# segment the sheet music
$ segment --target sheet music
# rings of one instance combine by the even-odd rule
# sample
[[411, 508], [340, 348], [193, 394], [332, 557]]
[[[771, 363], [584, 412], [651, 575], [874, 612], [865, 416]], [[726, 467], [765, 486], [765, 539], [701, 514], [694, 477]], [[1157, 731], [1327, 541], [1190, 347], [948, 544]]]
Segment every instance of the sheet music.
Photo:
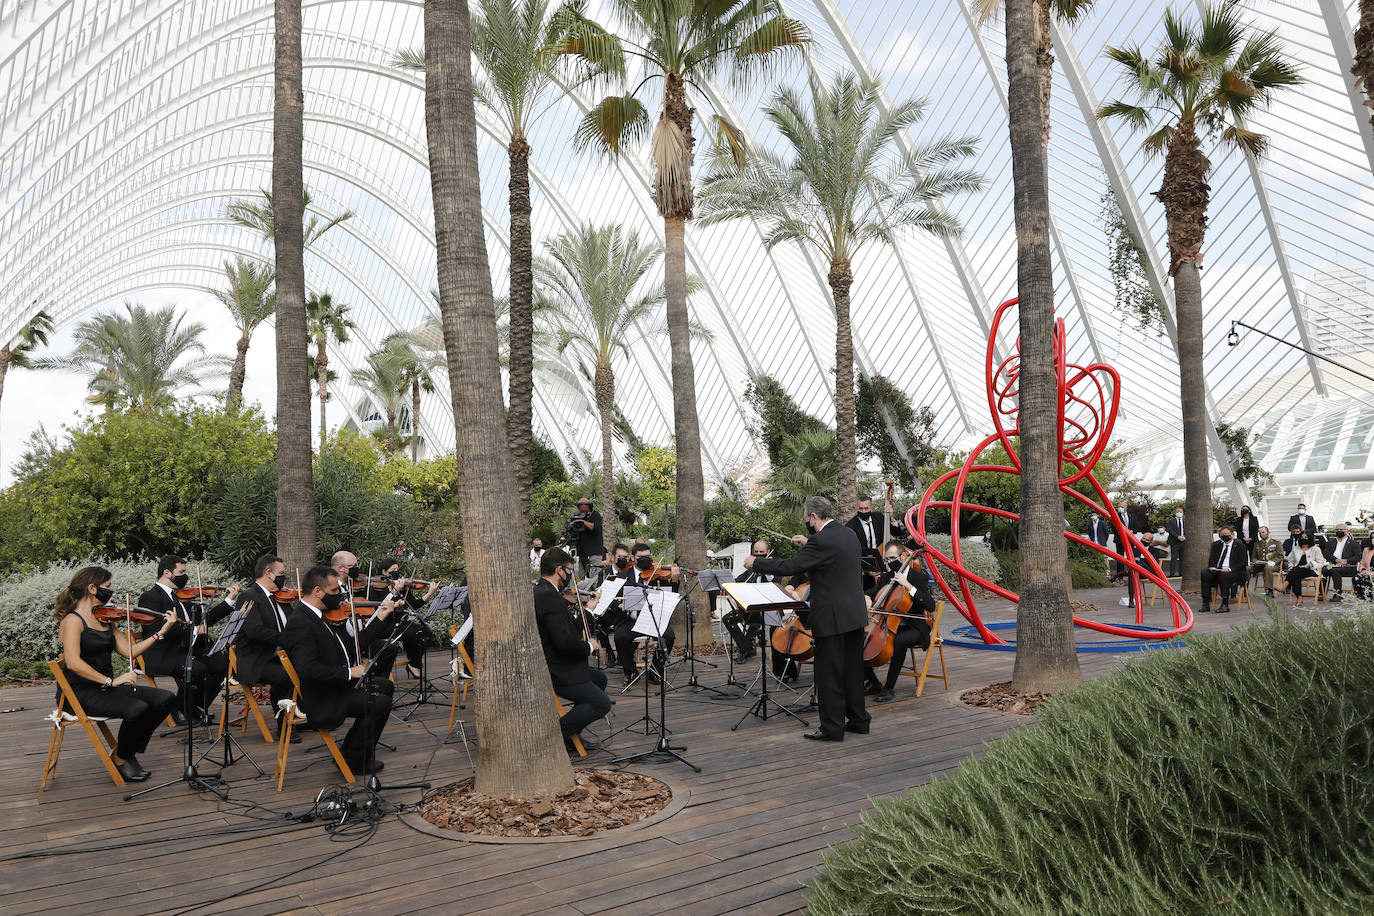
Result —
[[640, 611], [632, 631], [637, 634], [658, 638], [668, 627], [672, 613], [680, 598], [678, 594], [666, 589], [648, 589], [646, 593], [646, 605]]
[[589, 609], [593, 617], [599, 618], [610, 609], [611, 605], [620, 593], [627, 579], [616, 578], [608, 579], [603, 582], [599, 598], [595, 606]]
[[726, 574], [720, 570], [708, 569], [703, 569], [698, 574], [698, 587], [703, 591], [719, 591], [725, 581], [730, 581], [726, 578]]
[[473, 626], [473, 618], [470, 614], [460, 627], [452, 639], [452, 645], [457, 646], [461, 645], [472, 630]]
[[728, 595], [744, 608], [748, 608], [758, 605], [766, 605], [796, 603], [777, 583], [758, 582], [756, 583], [725, 583], [724, 588]]

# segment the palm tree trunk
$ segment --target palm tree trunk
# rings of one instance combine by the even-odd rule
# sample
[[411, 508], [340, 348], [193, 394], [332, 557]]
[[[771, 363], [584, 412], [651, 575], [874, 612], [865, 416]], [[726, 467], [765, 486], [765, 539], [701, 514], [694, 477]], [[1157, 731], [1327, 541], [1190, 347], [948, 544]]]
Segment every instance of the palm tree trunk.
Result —
[[[12, 351], [10, 345], [6, 345], [0, 348], [0, 402], [2, 402], [5, 383], [12, 356]], [[0, 443], [3, 443], [3, 439], [0, 439]]]
[[490, 538], [489, 533], [509, 528], [509, 507], [517, 497], [501, 395], [501, 380], [491, 286], [481, 215], [468, 11], [466, 0], [426, 0], [424, 10], [426, 77], [425, 118], [429, 148], [441, 311], [456, 431], [458, 484], [471, 602], [475, 618], [476, 660], [485, 688], [477, 693], [476, 720], [481, 739], [474, 788], [488, 795], [523, 797], [572, 789], [574, 782], [558, 727], [549, 672], [541, 649], [533, 609], [524, 541], [513, 537]]
[[508, 149], [510, 168], [509, 191], [510, 239], [509, 404], [507, 418], [508, 436], [519, 494], [521, 541], [527, 540], [530, 526], [532, 479], [532, 365], [533, 305], [531, 210], [528, 167], [530, 148], [523, 136], [515, 136], [510, 142]]
[[386, 425], [387, 431], [386, 452], [388, 457], [392, 456], [395, 452], [397, 448], [397, 414], [394, 408], [388, 408], [386, 412]]
[[608, 547], [617, 540], [618, 517], [615, 509], [612, 441], [614, 390], [614, 377], [611, 366], [597, 365], [594, 375], [594, 387], [601, 428], [602, 497], [601, 502], [603, 509], [603, 536]]
[[1166, 155], [1163, 181], [1158, 196], [1164, 206], [1171, 259], [1169, 268], [1174, 281], [1185, 477], [1185, 518], [1193, 533], [1183, 544], [1183, 589], [1192, 593], [1200, 589], [1200, 577], [1210, 547], [1211, 515], [1211, 476], [1209, 471], [1203, 365], [1203, 311], [1200, 269], [1210, 192], [1206, 179], [1211, 164], [1200, 148], [1193, 121], [1180, 120]]
[[1366, 104], [1371, 110], [1370, 122], [1374, 125], [1374, 0], [1360, 0], [1359, 9], [1359, 25], [1354, 34], [1354, 62], [1352, 66], [1352, 74], [1362, 83], [1366, 96]]
[[1019, 444], [1021, 456], [1019, 537], [1022, 585], [1017, 615], [1017, 649], [1012, 684], [1021, 691], [1053, 691], [1081, 681], [1068, 594], [1068, 556], [1063, 531], [1064, 504], [1059, 485], [1059, 410], [1054, 348], [1055, 323], [1052, 272], [1048, 235], [1049, 207], [1046, 149], [1042, 141], [1042, 124], [1034, 23], [1034, 0], [1008, 0], [1006, 7], [1006, 44], [1016, 232], [1017, 236], [1020, 352]]
[[319, 403], [319, 424], [320, 452], [325, 450], [327, 438], [327, 413], [326, 408], [328, 397], [327, 385], [328, 381], [327, 335], [317, 338], [317, 356], [316, 361], [317, 383]]
[[236, 413], [240, 407], [242, 396], [242, 390], [246, 374], [246, 354], [248, 350], [250, 341], [248, 333], [243, 332], [236, 346], [236, 355], [230, 373], [225, 405], [226, 413]]
[[[694, 372], [690, 349], [691, 326], [687, 305], [685, 239], [685, 222], [692, 217], [692, 189], [690, 179], [690, 159], [694, 142], [690, 112], [681, 76], [669, 73], [665, 85], [665, 115], [673, 120], [686, 137], [689, 161], [687, 185], [669, 196], [661, 185], [657, 190], [656, 203], [665, 219], [665, 273], [666, 315], [669, 333], [674, 404], [674, 429], [676, 452], [676, 514], [674, 535], [676, 552], [688, 568], [701, 569], [707, 565], [704, 508], [704, 480]], [[696, 614], [695, 644], [704, 647], [713, 643], [710, 614]], [[685, 624], [686, 607], [674, 614], [674, 623], [680, 630]], [[685, 577], [681, 588], [686, 595], [690, 583]]]
[[275, 0], [275, 65], [274, 140], [272, 182], [275, 218], [275, 269], [277, 298], [276, 319], [278, 483], [277, 504], [277, 551], [288, 567], [308, 568], [315, 563], [316, 527], [312, 472], [307, 356], [308, 344], [303, 257], [303, 108], [301, 32], [301, 0]]
[[831, 263], [828, 279], [831, 288], [836, 321], [835, 358], [835, 402], [837, 445], [837, 497], [836, 518], [843, 518], [856, 506], [857, 498], [853, 342], [850, 312], [850, 293], [853, 277], [850, 262], [840, 257]]
[[421, 396], [420, 381], [416, 379], [411, 382], [411, 395], [412, 399], [411, 410], [411, 453], [412, 463], [419, 463], [419, 416]]
[[1035, 11], [1037, 42], [1036, 55], [1037, 75], [1040, 98], [1041, 130], [1042, 143], [1047, 149], [1050, 135], [1050, 126], [1052, 79], [1054, 59], [1052, 49], [1051, 0], [1035, 0]]

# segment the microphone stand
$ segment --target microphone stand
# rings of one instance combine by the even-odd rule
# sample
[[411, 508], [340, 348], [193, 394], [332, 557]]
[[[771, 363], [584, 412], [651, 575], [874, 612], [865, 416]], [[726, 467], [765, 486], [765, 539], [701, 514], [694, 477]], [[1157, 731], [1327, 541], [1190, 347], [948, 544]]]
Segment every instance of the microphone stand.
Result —
[[[694, 650], [694, 636], [695, 610], [690, 598], [692, 588], [697, 586], [697, 575], [690, 575], [688, 587], [680, 599], [686, 606], [687, 637], [683, 656], [679, 661], [686, 661], [689, 666], [689, 678], [687, 682], [679, 686], [711, 691], [722, 697], [728, 696], [720, 688], [703, 684], [699, 681], [695, 668], [697, 657]], [[702, 664], [715, 668], [719, 668], [718, 664], [703, 660]]]
[[[365, 748], [371, 752], [370, 756], [375, 759], [375, 747], [377, 743], [371, 734], [371, 721], [370, 710], [373, 696], [370, 687], [370, 679], [375, 662], [389, 649], [393, 647], [399, 640], [404, 628], [399, 626], [391, 637], [387, 640], [379, 651], [372, 654], [358, 680], [364, 692], [364, 738]], [[431, 782], [409, 783], [383, 786], [374, 772], [368, 775], [365, 785], [371, 792], [379, 792], [387, 790], [426, 789], [430, 788]]]

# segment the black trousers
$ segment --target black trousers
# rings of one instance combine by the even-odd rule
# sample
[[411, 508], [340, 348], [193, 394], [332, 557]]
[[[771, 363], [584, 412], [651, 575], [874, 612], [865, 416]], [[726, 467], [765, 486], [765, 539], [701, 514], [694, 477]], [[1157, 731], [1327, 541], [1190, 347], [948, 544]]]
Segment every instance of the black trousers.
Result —
[[844, 634], [815, 638], [814, 673], [821, 732], [829, 737], [843, 738], [845, 725], [867, 726], [871, 720], [864, 703], [864, 672], [863, 653], [864, 629], [858, 629]]
[[[228, 663], [227, 651], [210, 655], [193, 657], [189, 687], [191, 694], [190, 698], [193, 708], [207, 709], [227, 677]], [[171, 676], [178, 685], [174, 706], [178, 710], [184, 709], [188, 684], [184, 682], [184, 668], [179, 658], [174, 667], [148, 665], [148, 674], [155, 676]]]
[[1358, 573], [1357, 567], [1351, 566], [1339, 567], [1334, 565], [1326, 568], [1325, 575], [1328, 581], [1328, 587], [1338, 594], [1342, 592], [1342, 579], [1347, 578], [1354, 579]]
[[721, 618], [723, 625], [732, 638], [740, 655], [746, 658], [754, 657], [761, 631], [760, 614], [748, 614], [734, 607]]
[[1177, 542], [1169, 544], [1169, 553], [1168, 576], [1175, 577], [1181, 575], [1182, 567], [1182, 562], [1183, 544]]
[[1287, 572], [1285, 577], [1295, 598], [1301, 591], [1301, 583], [1304, 578], [1315, 578], [1318, 574], [1311, 568], [1307, 566], [1297, 566]]
[[351, 766], [358, 764], [360, 769], [368, 766], [374, 760], [376, 745], [388, 720], [391, 708], [394, 685], [384, 678], [374, 678], [368, 682], [368, 687], [360, 686], [350, 689], [345, 696], [345, 717], [355, 720], [344, 739], [340, 744], [340, 751]]
[[268, 685], [271, 705], [273, 715], [277, 715], [279, 708], [278, 703], [282, 700], [290, 700], [293, 690], [293, 686], [288, 675], [278, 659], [274, 657], [268, 661], [256, 683], [262, 683]]
[[[929, 629], [923, 622], [915, 626], [900, 627], [893, 638], [894, 649], [892, 658], [888, 665], [886, 676], [882, 684], [883, 688], [889, 691], [894, 689], [911, 648], [927, 649], [929, 645]], [[865, 682], [871, 684], [878, 683], [875, 669], [865, 665]]]
[[76, 696], [88, 716], [118, 718], [122, 720], [118, 731], [115, 755], [125, 760], [145, 751], [152, 735], [174, 706], [176, 695], [167, 690], [141, 685], [137, 686], [123, 685], [102, 691], [97, 684], [73, 676], [69, 677]]
[[1215, 572], [1209, 568], [1202, 570], [1201, 579], [1202, 598], [1204, 606], [1210, 605], [1212, 587], [1220, 588], [1222, 601], [1226, 602], [1235, 595], [1237, 587], [1245, 580], [1246, 574], [1244, 570], [1224, 570], [1220, 572]]
[[[632, 678], [636, 675], [635, 648], [634, 640], [640, 635], [633, 632], [634, 623], [628, 619], [615, 627], [613, 639], [617, 657], [627, 678]], [[662, 635], [660, 647], [665, 655], [670, 653], [675, 643], [675, 632], [670, 626]], [[655, 669], [661, 675], [662, 671], [660, 666], [655, 664]]]
[[589, 669], [590, 681], [572, 685], [556, 685], [554, 692], [572, 704], [560, 719], [560, 727], [565, 740], [579, 734], [586, 726], [608, 714], [612, 707], [612, 702], [605, 690], [607, 683], [606, 673], [598, 669]]

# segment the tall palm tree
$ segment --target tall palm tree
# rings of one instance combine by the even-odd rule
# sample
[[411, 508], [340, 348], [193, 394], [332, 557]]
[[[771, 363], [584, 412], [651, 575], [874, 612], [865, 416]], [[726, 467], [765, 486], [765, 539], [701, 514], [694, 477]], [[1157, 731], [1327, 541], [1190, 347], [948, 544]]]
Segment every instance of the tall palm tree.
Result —
[[854, 259], [866, 243], [873, 241], [896, 247], [895, 228], [908, 227], [942, 236], [958, 235], [960, 224], [938, 206], [945, 196], [981, 187], [981, 175], [955, 165], [975, 152], [974, 140], [942, 138], [902, 155], [894, 150], [898, 136], [920, 122], [926, 110], [925, 100], [910, 100], [880, 113], [878, 84], [841, 72], [828, 87], [812, 79], [808, 103], [790, 88], [778, 89], [763, 112], [787, 143], [787, 159], [756, 148], [748, 152], [745, 169], [739, 169], [729, 148], [719, 144], [703, 183], [698, 206], [703, 226], [735, 219], [759, 221], [767, 248], [789, 241], [814, 249], [826, 260], [836, 319], [835, 380], [839, 511], [849, 512], [857, 503], [854, 365], [850, 302]]
[[32, 353], [40, 346], [47, 344], [50, 335], [54, 329], [53, 317], [45, 310], [40, 310], [24, 326], [14, 338], [0, 347], [0, 400], [2, 400], [6, 376], [10, 368], [32, 368], [34, 364]]
[[[260, 234], [266, 240], [276, 239], [276, 213], [273, 192], [261, 190], [262, 200], [242, 199], [233, 201], [227, 206], [226, 215], [231, 222]], [[312, 197], [302, 183], [301, 201], [303, 247], [308, 250], [328, 231], [352, 218], [355, 214], [350, 209], [334, 216], [326, 216], [311, 212]]]
[[615, 391], [613, 359], [617, 354], [628, 355], [630, 346], [641, 338], [641, 326], [661, 333], [659, 309], [666, 298], [661, 283], [656, 289], [644, 290], [644, 278], [662, 256], [661, 246], [640, 239], [636, 233], [615, 225], [600, 227], [583, 224], [545, 243], [547, 257], [536, 261], [536, 278], [550, 291], [559, 352], [571, 351], [584, 372], [592, 376], [601, 431], [602, 506], [608, 544], [614, 541], [618, 515], [615, 510], [612, 440]]
[[[1107, 56], [1120, 65], [1131, 101], [1115, 100], [1100, 107], [1098, 118], [1124, 121], [1133, 130], [1148, 132], [1143, 144], [1147, 155], [1164, 156], [1164, 174], [1158, 195], [1165, 212], [1175, 301], [1186, 486], [1185, 511], [1188, 518], [1211, 526], [1211, 478], [1208, 459], [1203, 369], [1205, 333], [1200, 272], [1210, 190], [1208, 179], [1212, 164], [1201, 148], [1202, 137], [1214, 137], [1254, 158], [1267, 151], [1268, 138], [1247, 128], [1248, 117], [1271, 104], [1275, 92], [1302, 82], [1293, 62], [1284, 54], [1275, 31], [1253, 31], [1241, 20], [1238, 2], [1229, 1], [1204, 9], [1199, 23], [1185, 23], [1171, 10], [1165, 11], [1165, 38], [1152, 60], [1139, 46], [1107, 49]], [[1184, 543], [1183, 572], [1185, 588], [1197, 590], [1209, 545], [1206, 539], [1192, 538]]]
[[1362, 84], [1366, 95], [1366, 105], [1371, 109], [1370, 122], [1374, 125], [1374, 0], [1359, 0], [1359, 24], [1354, 34], [1354, 59], [1351, 70], [1358, 83]]
[[273, 315], [276, 308], [273, 271], [270, 266], [239, 256], [233, 262], [225, 261], [224, 266], [227, 288], [207, 290], [224, 304], [234, 319], [240, 335], [236, 345], [236, 353], [230, 374], [225, 403], [226, 411], [235, 413], [240, 405], [246, 373], [246, 357], [252, 336], [257, 327]]
[[[614, 154], [649, 131], [649, 112], [635, 93], [661, 79], [662, 97], [653, 99], [659, 110], [651, 141], [655, 174], [652, 198], [665, 224], [665, 281], [674, 401], [674, 430], [676, 449], [676, 548], [687, 566], [698, 569], [706, 565], [703, 470], [694, 371], [690, 349], [691, 324], [687, 309], [685, 224], [693, 215], [693, 110], [705, 100], [689, 97], [688, 88], [720, 73], [741, 77], [758, 72], [788, 52], [800, 52], [810, 39], [804, 24], [786, 16], [777, 0], [724, 0], [708, 4], [697, 0], [611, 0], [609, 5], [622, 24], [621, 35], [633, 34], [637, 40], [622, 38], [582, 15], [580, 4], [565, 6], [567, 32], [548, 51], [577, 60], [589, 71], [624, 79], [630, 57], [640, 64], [643, 74], [634, 91], [601, 100], [580, 124], [574, 141]], [[739, 130], [716, 114], [715, 121], [739, 152], [744, 150]]]
[[316, 350], [313, 361], [313, 372], [319, 400], [319, 427], [320, 449], [324, 449], [327, 437], [327, 403], [329, 399], [328, 384], [332, 375], [329, 369], [328, 347], [331, 339], [340, 344], [348, 342], [350, 331], [356, 327], [349, 317], [349, 305], [334, 301], [329, 293], [311, 293], [306, 300], [306, 319], [309, 338], [314, 342]]
[[551, 701], [552, 686], [538, 638], [523, 542], [511, 537], [491, 538], [489, 533], [508, 527], [510, 510], [518, 501], [507, 436], [490, 276], [481, 213], [469, 28], [466, 0], [424, 0], [424, 24], [426, 71], [425, 120], [429, 151], [441, 316], [455, 423], [458, 481], [470, 597], [475, 619], [476, 660], [487, 688], [477, 694], [476, 723], [482, 735], [474, 781], [477, 792], [521, 798], [573, 789], [574, 781]]
[[417, 463], [419, 459], [419, 423], [422, 393], [434, 393], [437, 389], [433, 377], [435, 372], [447, 368], [441, 339], [436, 341], [427, 322], [415, 330], [394, 333], [383, 341], [384, 347], [394, 350], [401, 381], [409, 391], [411, 400], [408, 416], [408, 424], [411, 435], [411, 461]]
[[1021, 527], [1020, 548], [1022, 579], [1017, 615], [1017, 648], [1012, 684], [1022, 691], [1052, 692], [1081, 681], [1073, 631], [1067, 546], [1063, 536], [1063, 498], [1058, 485], [1060, 474], [1060, 429], [1055, 352], [1054, 292], [1049, 237], [1048, 155], [1042, 119], [1044, 99], [1037, 64], [1036, 0], [1006, 0], [1006, 47], [1016, 235], [1019, 344], [1019, 430]]
[[398, 429], [409, 387], [409, 380], [405, 370], [412, 357], [404, 341], [392, 340], [367, 356], [366, 367], [352, 371], [352, 378], [368, 395], [371, 402], [380, 406], [385, 417], [385, 451], [388, 456], [393, 455], [398, 446]]
[[171, 406], [176, 399], [200, 395], [212, 380], [226, 376], [230, 361], [225, 357], [207, 355], [201, 337], [206, 327], [199, 323], [185, 324], [185, 315], [177, 315], [171, 306], [151, 311], [138, 304], [126, 303], [123, 314], [116, 312], [95, 315], [77, 324], [74, 334], [77, 347], [68, 355], [31, 361], [34, 368], [59, 370], [88, 375], [89, 402], [104, 406], [106, 410], [127, 410], [148, 413]]

